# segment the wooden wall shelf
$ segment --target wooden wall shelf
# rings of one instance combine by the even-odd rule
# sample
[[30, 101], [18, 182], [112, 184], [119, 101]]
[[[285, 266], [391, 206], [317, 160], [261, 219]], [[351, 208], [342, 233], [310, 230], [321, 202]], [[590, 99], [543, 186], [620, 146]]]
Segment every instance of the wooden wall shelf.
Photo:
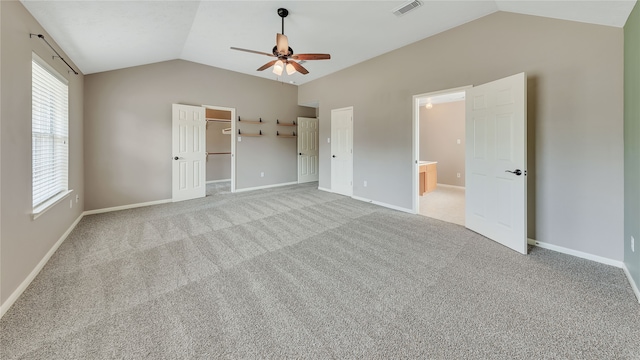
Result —
[[292, 123], [280, 123], [278, 119], [277, 121], [277, 125], [280, 126], [297, 126], [297, 125], [294, 120]]
[[289, 138], [293, 138], [297, 137], [296, 133], [294, 132], [291, 134], [279, 134], [278, 130], [276, 134], [278, 137]]
[[260, 117], [258, 121], [253, 121], [241, 120], [240, 116], [238, 116], [238, 122], [239, 122], [247, 124], [262, 124], [264, 123]]
[[238, 130], [238, 135], [240, 136], [253, 137], [257, 137], [262, 136], [264, 135], [261, 130], [260, 130], [258, 134], [251, 134], [241, 133], [241, 130]]

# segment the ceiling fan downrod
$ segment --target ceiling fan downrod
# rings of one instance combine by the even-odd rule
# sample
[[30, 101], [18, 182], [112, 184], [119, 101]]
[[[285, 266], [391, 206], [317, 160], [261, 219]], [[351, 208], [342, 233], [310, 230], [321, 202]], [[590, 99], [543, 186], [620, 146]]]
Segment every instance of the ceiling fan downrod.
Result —
[[282, 30], [281, 34], [284, 35], [284, 18], [288, 16], [289, 13], [287, 9], [283, 8], [279, 8], [277, 11], [278, 14], [281, 18], [282, 26]]

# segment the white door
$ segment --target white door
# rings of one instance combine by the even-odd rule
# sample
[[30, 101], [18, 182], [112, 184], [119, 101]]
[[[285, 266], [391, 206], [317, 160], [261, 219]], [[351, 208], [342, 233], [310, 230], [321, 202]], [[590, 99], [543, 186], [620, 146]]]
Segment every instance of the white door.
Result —
[[205, 111], [203, 107], [173, 104], [172, 111], [172, 146], [173, 150], [172, 161], [172, 198], [174, 202], [202, 197], [206, 196], [206, 157], [205, 138], [206, 128]]
[[332, 110], [331, 115], [331, 188], [333, 192], [348, 196], [352, 196], [353, 190], [352, 186], [353, 174], [353, 107]]
[[466, 91], [466, 227], [516, 251], [526, 254], [527, 248], [526, 159], [526, 74], [521, 73], [506, 78], [472, 88]]
[[318, 141], [319, 137], [318, 130], [318, 119], [314, 118], [304, 118], [300, 117], [297, 119], [298, 123], [298, 135], [297, 139], [298, 155], [298, 183], [318, 181], [319, 177], [318, 172], [318, 164], [319, 152]]

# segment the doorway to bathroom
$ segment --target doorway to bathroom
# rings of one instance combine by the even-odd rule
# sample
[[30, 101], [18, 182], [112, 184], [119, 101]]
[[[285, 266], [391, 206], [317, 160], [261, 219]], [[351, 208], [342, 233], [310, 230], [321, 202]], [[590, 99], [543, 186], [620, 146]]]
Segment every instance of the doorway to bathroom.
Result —
[[414, 199], [416, 212], [421, 215], [465, 226], [465, 91], [469, 86], [460, 88], [422, 94], [414, 96], [415, 137], [417, 168], [417, 199]]

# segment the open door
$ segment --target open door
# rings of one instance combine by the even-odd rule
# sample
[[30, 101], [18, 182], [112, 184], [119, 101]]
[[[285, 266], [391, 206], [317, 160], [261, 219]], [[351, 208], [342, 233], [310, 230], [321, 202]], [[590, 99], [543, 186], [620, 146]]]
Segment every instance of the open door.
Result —
[[173, 104], [172, 109], [172, 147], [173, 151], [172, 158], [172, 201], [174, 202], [203, 197], [206, 195], [206, 153], [205, 140], [206, 124], [204, 107]]
[[318, 142], [319, 138], [318, 127], [318, 118], [310, 118], [298, 117], [298, 135], [297, 139], [298, 161], [298, 183], [318, 181], [319, 177], [319, 151]]
[[497, 242], [523, 254], [527, 254], [527, 217], [526, 188], [527, 184], [526, 171], [527, 166], [526, 145], [526, 73], [522, 73], [466, 90], [466, 211], [466, 227]]

